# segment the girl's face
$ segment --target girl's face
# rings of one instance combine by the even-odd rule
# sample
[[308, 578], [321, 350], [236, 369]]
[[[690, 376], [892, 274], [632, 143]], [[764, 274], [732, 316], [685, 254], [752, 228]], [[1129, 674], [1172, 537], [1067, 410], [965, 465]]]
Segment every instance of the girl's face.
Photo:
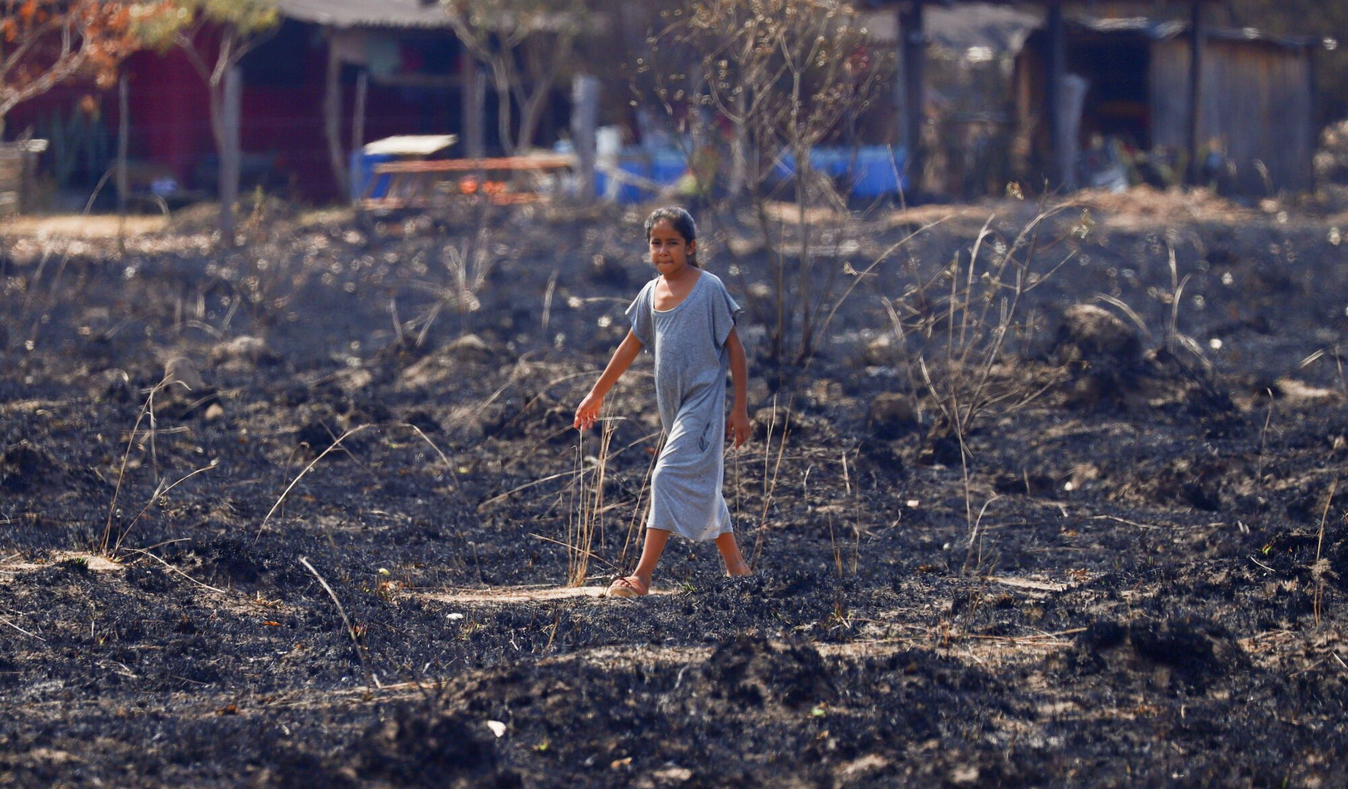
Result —
[[688, 256], [695, 252], [696, 240], [688, 241], [668, 222], [659, 222], [651, 229], [648, 240], [651, 262], [662, 276], [678, 275], [687, 264]]

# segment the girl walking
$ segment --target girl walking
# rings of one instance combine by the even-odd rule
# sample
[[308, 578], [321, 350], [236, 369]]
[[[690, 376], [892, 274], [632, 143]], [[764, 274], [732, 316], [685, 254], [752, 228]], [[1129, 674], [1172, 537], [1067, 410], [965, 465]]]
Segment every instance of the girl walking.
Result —
[[[693, 218], [681, 208], [669, 207], [654, 211], [645, 223], [650, 259], [659, 275], [645, 286], [625, 312], [632, 326], [600, 377], [575, 411], [574, 426], [582, 430], [594, 426], [606, 394], [645, 347], [654, 355], [657, 404], [666, 439], [651, 479], [651, 502], [642, 554], [634, 574], [615, 580], [606, 593], [611, 596], [628, 597], [648, 594], [656, 565], [672, 531], [694, 541], [715, 541], [731, 577], [751, 573], [737, 546], [722, 489], [724, 472], [722, 434], [739, 446], [751, 435], [747, 409], [747, 361], [734, 324], [740, 309], [719, 278], [699, 268], [696, 259], [696, 228]], [[725, 411], [727, 368], [733, 373], [734, 403], [727, 423]]]

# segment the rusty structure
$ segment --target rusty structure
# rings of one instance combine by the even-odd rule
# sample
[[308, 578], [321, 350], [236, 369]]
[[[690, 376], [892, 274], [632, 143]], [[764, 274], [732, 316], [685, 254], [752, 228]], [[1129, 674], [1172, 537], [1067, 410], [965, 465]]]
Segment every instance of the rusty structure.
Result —
[[[1127, 137], [1140, 147], [1170, 150], [1185, 182], [1196, 183], [1205, 177], [1204, 165], [1217, 158], [1230, 169], [1232, 190], [1253, 194], [1273, 189], [1311, 189], [1314, 146], [1313, 53], [1318, 43], [1310, 39], [1279, 38], [1248, 30], [1217, 30], [1208, 25], [1209, 9], [1222, 0], [1169, 0], [1187, 12], [1188, 21], [1160, 22], [1137, 18], [1094, 20], [1074, 15], [1095, 11], [1096, 4], [1073, 0], [982, 0], [982, 4], [1028, 7], [1042, 11], [1043, 22], [1017, 58], [1014, 86], [1017, 131], [1025, 135], [1031, 148], [1026, 160], [1052, 190], [1078, 187], [1077, 154], [1093, 134]], [[969, 0], [881, 0], [871, 5], [892, 8], [899, 18], [897, 101], [900, 142], [910, 153], [909, 175], [922, 191], [926, 94], [927, 12], [933, 6], [959, 11]]]
[[[1066, 21], [1064, 55], [1068, 80], [1083, 80], [1089, 89], [1065, 120], [1078, 130], [1059, 143], [1066, 148], [1058, 165], [1067, 186], [1078, 185], [1079, 176], [1068, 169], [1077, 149], [1071, 143], [1101, 137], [1125, 141], [1134, 150], [1166, 153], [1181, 179], [1206, 181], [1219, 175], [1226, 189], [1251, 196], [1275, 190], [1303, 191], [1311, 188], [1315, 135], [1313, 104], [1312, 57], [1316, 40], [1268, 36], [1257, 31], [1201, 28], [1198, 91], [1189, 77], [1194, 66], [1192, 23], [1154, 21], [1142, 18], [1100, 19], [1082, 17]], [[1014, 87], [1018, 128], [1035, 143], [1038, 162], [1049, 162], [1047, 135], [1036, 131], [1047, 103], [1047, 53], [1051, 46], [1045, 30], [1034, 33], [1018, 56]]]

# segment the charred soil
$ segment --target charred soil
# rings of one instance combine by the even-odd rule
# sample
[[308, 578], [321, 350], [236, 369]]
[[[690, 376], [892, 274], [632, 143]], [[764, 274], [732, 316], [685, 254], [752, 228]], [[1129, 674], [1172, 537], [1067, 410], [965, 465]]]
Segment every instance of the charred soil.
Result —
[[[725, 579], [713, 547], [672, 541], [649, 598], [623, 601], [561, 591], [577, 557], [564, 544], [586, 517], [595, 525], [586, 585], [593, 588], [634, 563], [646, 475], [660, 438], [645, 359], [609, 397], [609, 446], [570, 429], [572, 411], [626, 331], [622, 310], [648, 276], [637, 214], [554, 216], [525, 209], [491, 218], [483, 235], [416, 217], [364, 227], [338, 214], [256, 216], [234, 249], [183, 225], [117, 242], [23, 233], [6, 237], [0, 284], [0, 785], [29, 786], [1093, 786], [1342, 786], [1348, 778], [1348, 488], [1348, 408], [1341, 357], [1348, 353], [1348, 264], [1334, 216], [1189, 202], [1180, 194], [1092, 199], [1093, 224], [1075, 256], [1030, 290], [991, 377], [1004, 397], [964, 431], [952, 432], [895, 335], [888, 311], [916, 281], [941, 283], [941, 269], [970, 251], [982, 225], [1010, 240], [1034, 213], [1021, 202], [938, 208], [942, 219], [864, 276], [866, 260], [934, 218], [880, 211], [861, 221], [858, 243], [826, 264], [859, 278], [806, 370], [770, 362], [764, 326], [746, 319], [755, 440], [726, 457], [726, 495], [754, 577]], [[734, 223], [707, 223], [706, 263], [744, 303], [770, 292], [765, 252], [735, 236]], [[1079, 205], [1050, 222], [1065, 235], [1080, 218]]]

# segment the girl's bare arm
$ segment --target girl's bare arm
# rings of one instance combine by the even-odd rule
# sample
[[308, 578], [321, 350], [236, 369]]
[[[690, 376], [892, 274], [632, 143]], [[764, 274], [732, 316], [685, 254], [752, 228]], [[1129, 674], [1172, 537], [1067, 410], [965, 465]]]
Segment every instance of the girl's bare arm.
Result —
[[642, 343], [630, 329], [627, 335], [615, 351], [602, 375], [582, 401], [576, 410], [573, 426], [583, 430], [592, 427], [597, 420], [604, 397], [637, 357], [643, 347]]
[[727, 438], [733, 438], [736, 447], [741, 446], [750, 436], [751, 430], [747, 410], [747, 362], [744, 350], [735, 328], [732, 328], [726, 342], [733, 382], [734, 396], [734, 403], [727, 426]]

